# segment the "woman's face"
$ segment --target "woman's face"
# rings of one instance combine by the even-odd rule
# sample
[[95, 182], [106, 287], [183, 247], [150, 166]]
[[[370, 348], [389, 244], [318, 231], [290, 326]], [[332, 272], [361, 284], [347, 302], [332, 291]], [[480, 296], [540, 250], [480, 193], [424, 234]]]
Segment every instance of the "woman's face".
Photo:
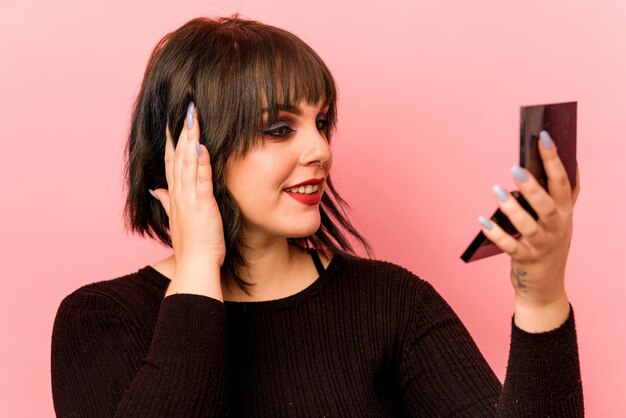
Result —
[[[296, 109], [284, 109], [279, 112], [277, 120], [264, 124], [261, 145], [252, 149], [242, 158], [232, 158], [227, 162], [225, 176], [226, 186], [236, 201], [243, 219], [243, 232], [246, 240], [261, 241], [278, 237], [293, 238], [310, 236], [316, 232], [320, 224], [319, 203], [325, 188], [325, 180], [328, 175], [332, 161], [331, 150], [325, 133], [327, 107], [323, 108], [323, 104], [311, 105], [303, 102]], [[309, 185], [294, 188], [302, 183]]]

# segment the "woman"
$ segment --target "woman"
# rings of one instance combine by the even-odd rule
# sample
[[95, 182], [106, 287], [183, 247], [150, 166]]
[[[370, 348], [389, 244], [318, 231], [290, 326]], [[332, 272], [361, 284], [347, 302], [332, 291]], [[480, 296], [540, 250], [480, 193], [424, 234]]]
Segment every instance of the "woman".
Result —
[[577, 191], [572, 192], [549, 135], [543, 132], [540, 150], [550, 181], [550, 195], [526, 171], [517, 167], [513, 172], [520, 189], [541, 217], [537, 223], [503, 190], [497, 189], [500, 206], [524, 237], [517, 241], [483, 218], [483, 232], [511, 256], [516, 302], [507, 377], [502, 387], [457, 316], [429, 284], [394, 264], [356, 257], [345, 233], [368, 245], [350, 223], [329, 177], [332, 163], [329, 143], [336, 120], [336, 90], [331, 74], [318, 56], [297, 37], [280, 29], [237, 18], [194, 19], [166, 37], [154, 48], [134, 110], [128, 146], [126, 215], [130, 229], [155, 238], [172, 247], [174, 255], [121, 278], [85, 286], [67, 297], [59, 308], [53, 333], [52, 378], [55, 407], [58, 416], [424, 416], [582, 416], [582, 395], [574, 321], [564, 287], [564, 272], [572, 229], [572, 211]]

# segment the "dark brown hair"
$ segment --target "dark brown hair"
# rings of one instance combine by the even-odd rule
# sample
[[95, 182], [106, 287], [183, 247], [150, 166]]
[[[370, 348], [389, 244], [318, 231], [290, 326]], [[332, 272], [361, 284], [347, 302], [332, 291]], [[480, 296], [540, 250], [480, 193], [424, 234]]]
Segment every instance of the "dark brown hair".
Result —
[[[289, 105], [296, 106], [302, 101], [313, 104], [323, 101], [329, 105], [326, 137], [330, 139], [336, 123], [337, 89], [330, 72], [319, 56], [303, 41], [288, 31], [236, 16], [215, 19], [201, 18], [193, 19], [159, 41], [151, 54], [133, 110], [131, 127], [126, 149], [125, 181], [127, 196], [124, 213], [127, 229], [143, 236], [147, 235], [171, 247], [167, 215], [159, 202], [150, 196], [148, 189], [167, 188], [164, 165], [165, 133], [168, 126], [176, 144], [183, 126], [187, 104], [193, 100], [197, 108], [201, 131], [200, 142], [207, 146], [211, 159], [214, 193], [223, 221], [226, 249], [222, 273], [230, 276], [243, 291], [248, 293], [247, 284], [241, 277], [241, 269], [248, 266], [242, 254], [243, 242], [240, 211], [225, 185], [225, 164], [231, 156], [243, 156], [260, 141], [264, 107], [271, 121], [276, 117], [281, 106]], [[290, 242], [303, 248], [328, 249], [333, 253], [356, 254], [345, 233], [357, 239], [371, 257], [370, 246], [351, 224], [346, 215], [347, 204], [336, 191], [329, 175], [326, 190], [320, 204], [321, 225], [314, 235], [304, 238], [289, 238]]]

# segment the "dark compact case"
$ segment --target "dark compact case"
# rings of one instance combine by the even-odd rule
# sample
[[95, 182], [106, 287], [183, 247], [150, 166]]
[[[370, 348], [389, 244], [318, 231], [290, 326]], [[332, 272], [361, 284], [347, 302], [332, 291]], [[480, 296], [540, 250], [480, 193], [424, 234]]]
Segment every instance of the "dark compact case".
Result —
[[[520, 120], [520, 165], [532, 173], [542, 186], [547, 190], [547, 179], [539, 153], [538, 148], [539, 133], [543, 130], [547, 131], [556, 145], [559, 156], [566, 169], [572, 188], [576, 186], [576, 136], [577, 102], [561, 103], [521, 107]], [[461, 256], [462, 261], [470, 262], [498, 254], [503, 252], [485, 236], [481, 231], [471, 243]], [[502, 229], [514, 237], [519, 238], [520, 234], [513, 226], [505, 215], [498, 209], [491, 217]], [[536, 219], [538, 218], [536, 213], [524, 198], [518, 191], [510, 192], [528, 212]]]

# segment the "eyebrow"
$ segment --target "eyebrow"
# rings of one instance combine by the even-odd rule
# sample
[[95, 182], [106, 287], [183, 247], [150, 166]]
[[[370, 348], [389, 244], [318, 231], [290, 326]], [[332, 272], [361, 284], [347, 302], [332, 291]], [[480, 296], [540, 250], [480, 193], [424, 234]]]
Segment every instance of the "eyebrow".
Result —
[[[297, 107], [290, 104], [277, 104], [276, 106], [278, 111], [282, 111], [292, 113], [298, 116], [302, 116], [302, 112], [301, 109]], [[322, 107], [322, 109], [323, 109], [329, 106], [329, 103], [324, 103]], [[266, 108], [262, 109], [263, 114], [264, 113], [268, 113], [268, 110], [269, 109]]]
[[[278, 111], [283, 111], [295, 114], [301, 117], [302, 113], [302, 112], [299, 108], [289, 104], [288, 105], [282, 104], [277, 104], [276, 106]], [[261, 110], [264, 113], [268, 113], [268, 108], [265, 108]]]

